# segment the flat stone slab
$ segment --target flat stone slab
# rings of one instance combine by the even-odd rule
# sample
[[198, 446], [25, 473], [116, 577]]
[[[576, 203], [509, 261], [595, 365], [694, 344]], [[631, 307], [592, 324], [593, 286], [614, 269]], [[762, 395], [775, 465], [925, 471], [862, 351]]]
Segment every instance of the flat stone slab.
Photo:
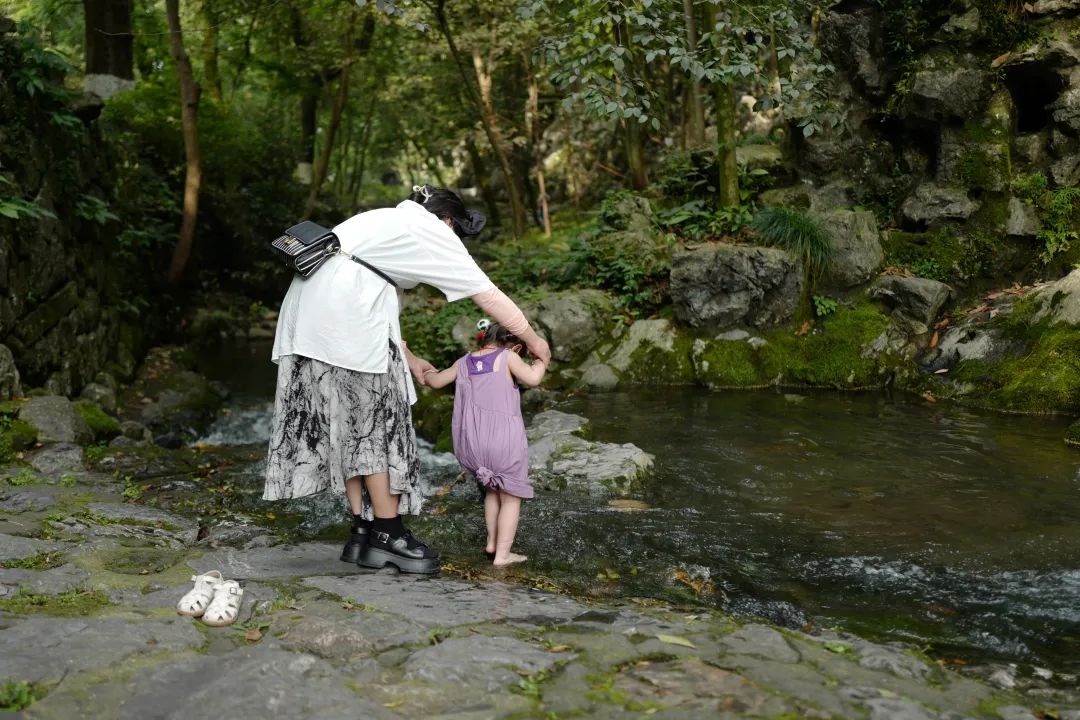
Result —
[[428, 628], [419, 623], [404, 617], [366, 608], [348, 611], [318, 607], [304, 603], [304, 618], [291, 625], [287, 636], [282, 642], [287, 648], [329, 659], [345, 660], [381, 652], [396, 647], [424, 643], [428, 637]]
[[58, 530], [94, 539], [101, 538], [130, 538], [161, 546], [176, 548], [192, 545], [196, 540], [199, 528], [196, 523], [184, 517], [141, 505], [113, 503], [91, 503], [86, 507], [90, 517], [74, 516], [51, 522], [52, 527]]
[[309, 577], [303, 582], [310, 586], [392, 614], [404, 616], [426, 627], [451, 627], [489, 622], [511, 621], [539, 625], [565, 624], [588, 609], [569, 598], [524, 587], [497, 583], [477, 584], [454, 580], [416, 578], [404, 575], [366, 574], [347, 577]]
[[[160, 666], [137, 674], [122, 687], [114, 686], [104, 693], [123, 700], [109, 708], [111, 716], [120, 720], [152, 718], [190, 720], [194, 713], [233, 720], [265, 720], [269, 718], [318, 718], [322, 720], [354, 720], [358, 718], [393, 720], [400, 717], [388, 709], [362, 698], [348, 686], [350, 679], [337, 672], [329, 663], [316, 657], [263, 646], [254, 646], [223, 655], [202, 656]], [[91, 700], [72, 693], [51, 695], [33, 706], [35, 716], [48, 717], [84, 717], [99, 716], [101, 709]]]
[[19, 560], [39, 554], [55, 551], [61, 547], [56, 543], [36, 539], [4, 534], [0, 534], [0, 563], [10, 560]]
[[199, 559], [188, 561], [188, 565], [202, 573], [217, 568], [226, 577], [233, 579], [248, 579], [255, 580], [286, 577], [303, 577], [313, 575], [371, 573], [362, 570], [355, 565], [340, 561], [341, 546], [324, 543], [303, 543], [296, 545], [280, 545], [272, 547], [256, 547], [249, 549], [222, 548], [205, 554]]
[[[114, 590], [108, 593], [111, 601], [117, 604], [130, 607], [174, 610], [178, 601], [192, 588], [192, 582], [157, 588], [145, 593], [135, 589]], [[257, 609], [279, 599], [279, 593], [272, 587], [255, 583], [243, 583], [244, 592], [237, 622], [242, 623], [252, 619]]]
[[44, 491], [28, 489], [18, 489], [7, 491], [0, 491], [0, 512], [12, 513], [35, 512], [44, 510], [56, 504], [56, 499]]
[[614, 689], [623, 693], [631, 700], [672, 711], [677, 714], [657, 714], [656, 717], [715, 717], [722, 712], [725, 717], [777, 717], [794, 710], [790, 704], [737, 674], [705, 663], [695, 658], [681, 658], [669, 661], [654, 662], [646, 660], [631, 664], [618, 673], [613, 684]]
[[95, 517], [118, 523], [144, 523], [176, 528], [183, 530], [197, 529], [197, 524], [193, 521], [182, 516], [142, 505], [117, 503], [92, 503], [87, 506], [87, 510]]
[[11, 569], [0, 569], [0, 597], [9, 597], [18, 593], [38, 595], [57, 595], [86, 588], [90, 574], [85, 570], [71, 563], [45, 570]]
[[77, 472], [85, 470], [84, 461], [84, 451], [82, 447], [73, 443], [59, 443], [45, 447], [29, 456], [29, 463], [39, 472], [45, 475], [55, 475], [72, 472]]
[[723, 638], [721, 642], [731, 653], [755, 656], [786, 663], [795, 663], [799, 661], [800, 655], [788, 642], [781, 633], [774, 629], [763, 625], [747, 625]]
[[74, 619], [45, 617], [32, 617], [0, 632], [0, 680], [39, 682], [57, 680], [71, 672], [102, 669], [133, 656], [153, 652], [195, 649], [203, 644], [204, 638], [188, 618], [138, 622], [117, 618]]
[[519, 670], [530, 675], [542, 670], [550, 670], [558, 660], [571, 660], [574, 656], [552, 653], [541, 648], [513, 638], [477, 636], [462, 638], [451, 638], [413, 653], [406, 662], [405, 679], [452, 686], [465, 685], [487, 692], [505, 691], [520, 680]]

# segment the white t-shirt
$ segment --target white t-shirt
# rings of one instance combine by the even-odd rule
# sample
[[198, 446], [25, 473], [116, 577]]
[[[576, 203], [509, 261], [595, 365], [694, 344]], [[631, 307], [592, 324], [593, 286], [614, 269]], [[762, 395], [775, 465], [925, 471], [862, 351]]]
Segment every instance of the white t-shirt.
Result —
[[[381, 277], [346, 257], [332, 257], [309, 278], [295, 276], [280, 309], [272, 358], [274, 362], [289, 354], [301, 355], [358, 372], [388, 373], [388, 344], [392, 340], [400, 345], [399, 293]], [[411, 288], [423, 282], [443, 292], [450, 302], [493, 289], [494, 285], [477, 265], [454, 232], [445, 223], [416, 202], [404, 201], [394, 208], [378, 209], [355, 215], [334, 228], [344, 251], [364, 260], [395, 280], [400, 288]], [[407, 371], [410, 403], [416, 400], [410, 376]]]

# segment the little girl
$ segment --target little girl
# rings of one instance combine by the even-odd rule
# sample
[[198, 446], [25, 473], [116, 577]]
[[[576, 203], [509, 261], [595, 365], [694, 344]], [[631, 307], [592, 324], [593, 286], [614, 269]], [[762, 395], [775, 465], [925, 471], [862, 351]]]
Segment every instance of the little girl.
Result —
[[521, 499], [534, 497], [528, 474], [528, 450], [525, 429], [520, 407], [520, 394], [514, 381], [533, 387], [540, 383], [545, 373], [545, 363], [535, 359], [530, 366], [519, 355], [524, 343], [501, 326], [482, 319], [477, 327], [481, 332], [480, 349], [457, 360], [454, 365], [440, 372], [430, 370], [425, 373], [429, 387], [441, 388], [456, 381], [452, 430], [455, 455], [463, 468], [475, 476], [485, 489], [486, 550], [497, 567], [525, 561], [527, 557], [510, 552], [517, 529]]

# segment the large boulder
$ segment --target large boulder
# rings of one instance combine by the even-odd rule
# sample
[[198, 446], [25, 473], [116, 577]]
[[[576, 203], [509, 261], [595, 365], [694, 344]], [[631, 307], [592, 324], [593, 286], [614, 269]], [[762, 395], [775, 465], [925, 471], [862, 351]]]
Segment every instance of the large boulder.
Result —
[[551, 344], [553, 359], [563, 362], [570, 362], [578, 358], [597, 343], [598, 337], [614, 312], [612, 299], [599, 290], [585, 289], [552, 294], [540, 301], [527, 313], [539, 326]]
[[1008, 204], [1008, 213], [1005, 226], [1006, 234], [1011, 237], [1026, 238], [1034, 238], [1041, 229], [1041, 222], [1035, 207], [1015, 197], [1011, 197]]
[[79, 414], [74, 406], [65, 396], [39, 396], [28, 399], [19, 409], [19, 418], [35, 427], [38, 431], [38, 441], [44, 443], [67, 443], [88, 444], [93, 438], [92, 431]]
[[881, 24], [881, 10], [872, 4], [848, 4], [841, 9], [834, 7], [822, 13], [820, 25], [820, 35], [822, 47], [827, 56], [850, 77], [859, 90], [873, 99], [884, 100], [891, 86], [891, 79], [888, 74], [889, 66], [884, 60], [887, 56]]
[[13, 355], [11, 351], [6, 345], [0, 344], [0, 400], [5, 400], [21, 396], [22, 392], [20, 381], [20, 375], [15, 363]]
[[615, 230], [638, 230], [647, 231], [652, 228], [654, 220], [654, 214], [647, 198], [628, 192], [620, 192], [611, 195], [603, 202], [600, 213], [600, 221], [603, 226]]
[[876, 219], [871, 211], [841, 209], [817, 216], [821, 225], [832, 241], [834, 253], [824, 279], [827, 283], [844, 288], [853, 287], [869, 280], [885, 260]]
[[1035, 0], [1031, 8], [1030, 12], [1035, 15], [1074, 15], [1080, 13], [1080, 0]]
[[1057, 281], [1049, 284], [1038, 290], [1034, 297], [1038, 307], [1033, 318], [1034, 322], [1046, 321], [1052, 324], [1064, 323], [1070, 325], [1080, 325], [1080, 268]]
[[910, 89], [904, 100], [904, 112], [907, 116], [933, 122], [968, 119], [981, 108], [990, 89], [991, 76], [985, 63], [972, 56], [958, 56], [946, 50], [924, 54], [917, 62], [911, 81]]
[[902, 204], [900, 208], [902, 219], [909, 224], [924, 226], [943, 220], [966, 220], [979, 208], [980, 202], [970, 199], [963, 188], [942, 186], [932, 183], [921, 183], [915, 190]]
[[878, 279], [870, 289], [870, 297], [882, 302], [892, 309], [894, 318], [909, 320], [922, 326], [916, 331], [926, 332], [951, 294], [949, 285], [930, 279], [914, 277], [887, 276]]
[[678, 319], [692, 327], [722, 327], [740, 324], [762, 327], [784, 322], [793, 315], [803, 290], [804, 282], [801, 262], [783, 250], [762, 247], [711, 243], [677, 252], [673, 255], [670, 292]]
[[981, 328], [968, 325], [949, 328], [942, 334], [936, 347], [928, 350], [919, 360], [928, 371], [935, 372], [942, 369], [950, 369], [962, 361], [973, 360], [990, 363], [1000, 360], [1009, 350], [1011, 346], [1000, 330], [993, 328]]

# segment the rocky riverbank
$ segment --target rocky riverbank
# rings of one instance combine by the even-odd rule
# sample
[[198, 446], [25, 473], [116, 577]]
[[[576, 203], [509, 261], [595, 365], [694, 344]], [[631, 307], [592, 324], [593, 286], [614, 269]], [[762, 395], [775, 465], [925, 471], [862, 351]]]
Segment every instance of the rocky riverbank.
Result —
[[[808, 633], [737, 620], [700, 608], [673, 607], [650, 599], [599, 600], [577, 599], [450, 568], [433, 580], [362, 571], [337, 560], [337, 544], [280, 542], [273, 534], [205, 532], [192, 517], [125, 502], [128, 485], [110, 475], [82, 470], [73, 463], [63, 473], [7, 472], [0, 495], [0, 702], [28, 717], [182, 717], [198, 706], [234, 717], [456, 717], [699, 717], [705, 714], [760, 717], [927, 718], [1080, 718], [1080, 711], [1056, 694], [1030, 696], [958, 675], [905, 646], [877, 644], [829, 631]], [[245, 584], [243, 611], [235, 627], [215, 629], [176, 615], [172, 607], [189, 586], [189, 575], [214, 569]], [[995, 679], [1000, 686], [1016, 685], [1007, 672]]]

